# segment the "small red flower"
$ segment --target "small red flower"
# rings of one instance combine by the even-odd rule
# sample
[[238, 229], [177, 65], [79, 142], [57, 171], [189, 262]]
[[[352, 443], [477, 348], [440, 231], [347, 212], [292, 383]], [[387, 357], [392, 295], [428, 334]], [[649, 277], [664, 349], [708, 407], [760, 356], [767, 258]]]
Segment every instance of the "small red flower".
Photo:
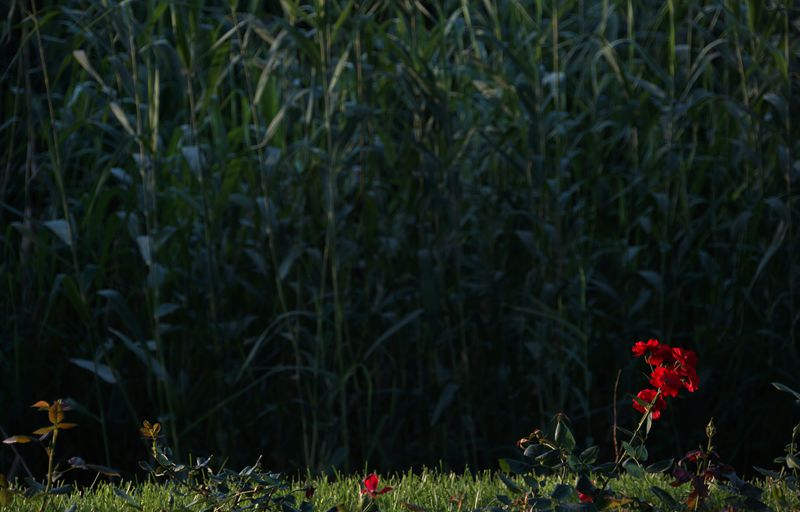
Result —
[[634, 344], [632, 352], [635, 357], [645, 356], [645, 361], [652, 366], [656, 366], [671, 362], [674, 360], [672, 347], [665, 344], [661, 344], [657, 339], [649, 339], [646, 343], [641, 341]]
[[582, 503], [590, 503], [594, 502], [594, 498], [590, 495], [585, 494], [578, 491], [578, 495], [579, 499]]
[[656, 388], [660, 388], [663, 396], [668, 397], [677, 397], [680, 389], [684, 386], [684, 384], [679, 373], [673, 370], [660, 366], [653, 370], [650, 380], [650, 384]]
[[636, 342], [632, 348], [632, 352], [635, 357], [640, 357], [647, 353], [654, 351], [660, 347], [660, 343], [656, 339], [651, 339], [646, 342], [640, 341]]
[[678, 362], [681, 367], [685, 369], [695, 369], [697, 364], [697, 356], [695, 352], [691, 350], [678, 347], [674, 347], [672, 350], [672, 356], [674, 360]]
[[699, 387], [699, 378], [695, 369], [693, 368], [686, 370], [680, 370], [680, 372], [683, 382], [685, 388], [690, 392], [695, 392]]
[[368, 495], [373, 498], [391, 491], [394, 488], [390, 487], [384, 487], [378, 491], [379, 478], [374, 472], [366, 477], [363, 481], [364, 489], [361, 489], [361, 495]]
[[[658, 420], [661, 415], [661, 411], [665, 409], [666, 403], [659, 393], [657, 399], [656, 399], [657, 391], [653, 389], [648, 388], [641, 391], [637, 394], [637, 398], [649, 404], [655, 399], [656, 401], [651, 410], [653, 420]], [[646, 412], [646, 408], [640, 404], [637, 400], [633, 399], [633, 407], [638, 411], [644, 413]]]

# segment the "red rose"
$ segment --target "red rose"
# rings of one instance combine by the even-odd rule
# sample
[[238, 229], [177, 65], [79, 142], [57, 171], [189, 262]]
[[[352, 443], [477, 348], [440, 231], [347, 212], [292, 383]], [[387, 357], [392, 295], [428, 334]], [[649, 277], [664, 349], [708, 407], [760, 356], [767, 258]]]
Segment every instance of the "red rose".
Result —
[[672, 350], [672, 355], [673, 359], [679, 363], [682, 368], [687, 369], [695, 369], [697, 364], [697, 356], [695, 352], [691, 350], [678, 347], [674, 347]]
[[[637, 398], [648, 404], [653, 404], [651, 409], [652, 419], [655, 420], [659, 419], [661, 415], [661, 411], [665, 409], [666, 403], [660, 394], [654, 389], [647, 388], [641, 391], [637, 394]], [[633, 403], [633, 408], [640, 412], [644, 413], [648, 410], [634, 398]], [[652, 403], [655, 398], [655, 404]]]
[[672, 349], [669, 345], [661, 344], [657, 339], [649, 339], [646, 343], [641, 341], [635, 343], [632, 348], [632, 352], [635, 357], [645, 356], [645, 361], [649, 364], [655, 366], [673, 361]]
[[646, 342], [640, 341], [636, 342], [632, 348], [632, 352], [635, 357], [639, 357], [647, 353], [649, 353], [659, 348], [661, 344], [657, 341], [659, 340], [651, 339]]
[[659, 366], [651, 373], [650, 384], [656, 388], [660, 388], [663, 396], [668, 397], [677, 397], [680, 389], [684, 384], [680, 374], [676, 371], [662, 366]]
[[690, 392], [695, 392], [699, 387], [699, 378], [695, 369], [696, 368], [691, 367], [678, 370], [678, 371], [682, 378], [684, 387]]

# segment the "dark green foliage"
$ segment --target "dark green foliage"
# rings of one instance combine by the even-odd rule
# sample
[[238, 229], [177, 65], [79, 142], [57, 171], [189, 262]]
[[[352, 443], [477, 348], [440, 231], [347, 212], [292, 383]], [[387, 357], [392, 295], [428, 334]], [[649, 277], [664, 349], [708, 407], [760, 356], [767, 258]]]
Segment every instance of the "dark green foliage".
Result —
[[[693, 432], [712, 413], [723, 428], [717, 441], [740, 467], [760, 464], [795, 421], [768, 383], [777, 379], [798, 390], [798, 154], [798, 11], [794, 2], [515, 1], [232, 2], [233, 8], [206, 2], [12, 1], [0, 28], [3, 58], [0, 80], [0, 411], [19, 411], [41, 396], [73, 398], [88, 445], [78, 452], [116, 467], [133, 467], [140, 454], [128, 451], [142, 416], [160, 419], [176, 454], [222, 452], [242, 464], [261, 452], [268, 467], [358, 467], [365, 459], [386, 469], [446, 460], [449, 465], [492, 465], [515, 434], [564, 409], [578, 438], [611, 431], [610, 397], [617, 368], [631, 368], [630, 343], [652, 337], [696, 349], [702, 362], [700, 391], [660, 421]], [[630, 370], [619, 384], [619, 413], [627, 419], [638, 376]], [[665, 428], [657, 461], [696, 441], [672, 439]], [[25, 415], [2, 414], [0, 428], [27, 432]]]

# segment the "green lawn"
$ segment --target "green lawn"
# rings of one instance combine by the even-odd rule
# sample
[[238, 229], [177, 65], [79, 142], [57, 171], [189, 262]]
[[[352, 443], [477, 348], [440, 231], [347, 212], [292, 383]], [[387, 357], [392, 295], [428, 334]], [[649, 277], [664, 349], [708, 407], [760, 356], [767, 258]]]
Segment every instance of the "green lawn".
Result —
[[[495, 472], [487, 472], [458, 474], [427, 470], [421, 472], [387, 475], [380, 481], [380, 487], [391, 486], [393, 490], [377, 498], [375, 502], [381, 511], [441, 511], [454, 512], [488, 508], [495, 509], [515, 510], [516, 506], [504, 505], [504, 499], [497, 496], [507, 496], [513, 500], [521, 495], [511, 493]], [[51, 497], [47, 510], [66, 510], [75, 505], [75, 510], [110, 511], [139, 508], [147, 511], [168, 510], [213, 510], [214, 502], [192, 493], [187, 493], [171, 484], [129, 482], [116, 485], [103, 483], [89, 489]], [[309, 510], [308, 505], [300, 505], [305, 499], [305, 488], [309, 484], [315, 489], [313, 496], [308, 500], [315, 510], [324, 512], [336, 506], [340, 511], [355, 512], [363, 510], [369, 505], [369, 500], [361, 497], [361, 474], [312, 479], [308, 481], [294, 480], [282, 494], [289, 490], [295, 501], [286, 503], [282, 511]], [[666, 490], [678, 501], [683, 501], [690, 492], [686, 486], [677, 489], [669, 486], [669, 477], [662, 475], [648, 475], [640, 480], [627, 476], [611, 482], [611, 487], [628, 495], [637, 497], [659, 506], [659, 501], [650, 489], [654, 485]], [[783, 485], [768, 486], [762, 498], [767, 505], [776, 510], [796, 510], [800, 505], [800, 496]], [[724, 508], [727, 494], [721, 486], [712, 485], [712, 492], [704, 510], [720, 510]], [[38, 511], [42, 504], [41, 498], [25, 500], [17, 495], [9, 509], [23, 511]], [[558, 483], [557, 478], [548, 478], [539, 495], [549, 495]], [[579, 505], [577, 493], [564, 499], [561, 504]], [[781, 493], [787, 500], [781, 507], [778, 500]], [[232, 510], [232, 504], [222, 505], [221, 510]], [[252, 504], [243, 501], [238, 505], [245, 509]], [[523, 487], [523, 479], [516, 477], [514, 481]], [[279, 510], [280, 506], [273, 504], [270, 509]], [[120, 489], [130, 497], [125, 498]]]

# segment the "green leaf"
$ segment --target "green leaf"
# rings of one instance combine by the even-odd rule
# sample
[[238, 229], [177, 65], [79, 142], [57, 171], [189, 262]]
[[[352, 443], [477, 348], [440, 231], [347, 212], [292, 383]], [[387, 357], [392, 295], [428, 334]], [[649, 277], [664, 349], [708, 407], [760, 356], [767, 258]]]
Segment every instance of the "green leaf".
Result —
[[674, 462], [674, 459], [665, 459], [651, 464], [644, 469], [648, 473], [660, 473], [669, 470], [672, 466]]
[[645, 472], [640, 465], [633, 460], [629, 459], [623, 465], [624, 469], [634, 478], [641, 478], [645, 476]]
[[532, 469], [531, 465], [524, 462], [512, 459], [503, 458], [498, 461], [500, 466], [501, 470], [507, 473], [515, 474], [519, 475], [528, 473]]
[[557, 423], [555, 434], [555, 441], [556, 445], [565, 450], [571, 452], [575, 448], [576, 442], [571, 431], [563, 421], [559, 420]]
[[116, 384], [117, 380], [114, 374], [113, 370], [110, 366], [86, 359], [71, 358], [68, 360], [77, 366], [93, 373], [99, 378], [110, 384]]
[[598, 510], [593, 504], [589, 503], [560, 503], [556, 510], [559, 512], [590, 512]]
[[69, 484], [65, 485], [50, 489], [49, 493], [52, 494], [57, 495], [68, 494], [72, 492], [73, 490], [73, 486]]
[[500, 479], [511, 492], [515, 494], [519, 494], [523, 492], [521, 488], [517, 484], [501, 473], [498, 473], [498, 476]]
[[364, 354], [364, 359], [369, 358], [372, 353], [384, 342], [391, 337], [397, 332], [408, 324], [416, 320], [424, 311], [423, 309], [416, 309], [397, 322], [392, 325], [375, 340]]
[[586, 475], [581, 475], [576, 479], [575, 487], [579, 492], [588, 495], [592, 495], [595, 491], [595, 487]]
[[783, 384], [775, 382], [771, 383], [775, 388], [779, 390], [793, 395], [798, 402], [799, 404], [800, 402], [800, 393], [794, 390]]
[[106, 87], [105, 83], [101, 77], [92, 66], [84, 50], [77, 49], [73, 51], [73, 56], [78, 62], [102, 87]]
[[118, 470], [105, 466], [93, 464], [86, 464], [86, 468], [90, 470], [96, 471], [96, 472], [106, 476], [113, 477], [122, 477]]
[[774, 478], [778, 478], [782, 475], [777, 471], [770, 470], [755, 466], [753, 466], [754, 469], [763, 476], [768, 477]]
[[118, 103], [112, 102], [109, 104], [113, 114], [118, 121], [129, 135], [133, 136], [135, 133], [126, 115]]
[[599, 447], [595, 445], [585, 449], [581, 453], [579, 457], [584, 463], [589, 464], [595, 463], [599, 455]]
[[643, 445], [634, 446], [627, 442], [623, 442], [622, 444], [625, 452], [632, 458], [640, 462], [646, 461], [648, 454], [645, 446]]
[[792, 454], [788, 454], [786, 457], [786, 464], [789, 468], [794, 469], [800, 469], [800, 461], [796, 456]]
[[139, 510], [142, 510], [143, 508], [136, 500], [124, 491], [118, 487], [114, 487], [113, 492], [119, 497], [125, 501], [126, 505]]
[[68, 222], [63, 219], [54, 219], [56, 220], [45, 221], [43, 224], [59, 238], [63, 242], [69, 247], [72, 247], [72, 241], [71, 230]]
[[667, 491], [661, 488], [653, 485], [650, 489], [653, 494], [655, 494], [668, 509], [678, 509], [679, 504]]
[[452, 403], [459, 388], [458, 384], [450, 382], [444, 388], [440, 396], [430, 421], [431, 426], [436, 424], [441, 416]]
[[571, 498], [575, 495], [575, 491], [572, 486], [564, 484], [557, 484], [550, 496], [552, 498], [559, 501], [564, 501]]

